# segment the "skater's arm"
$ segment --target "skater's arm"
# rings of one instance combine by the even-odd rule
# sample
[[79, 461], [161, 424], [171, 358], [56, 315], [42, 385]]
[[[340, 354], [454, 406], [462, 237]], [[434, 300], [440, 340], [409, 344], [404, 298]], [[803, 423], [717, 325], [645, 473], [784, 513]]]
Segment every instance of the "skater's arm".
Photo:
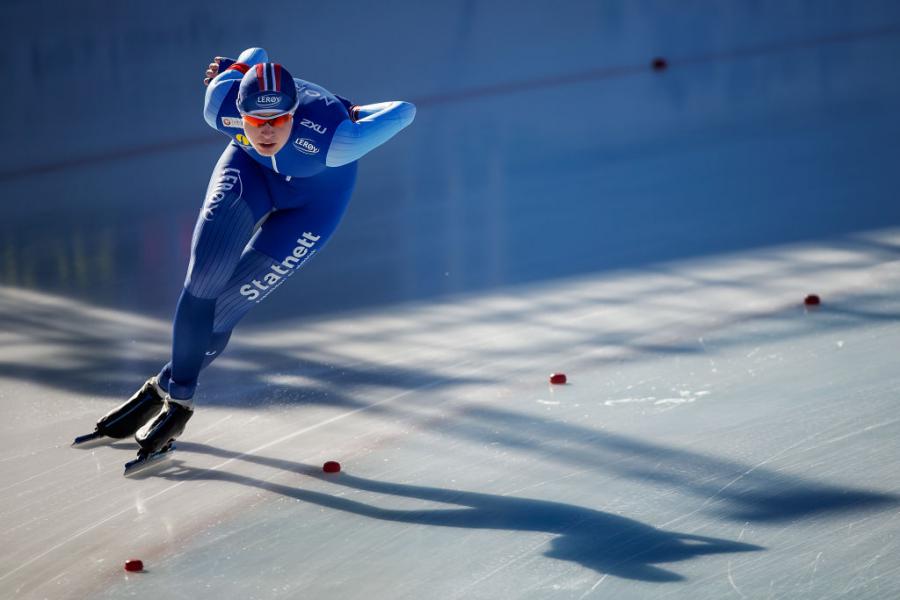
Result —
[[326, 165], [330, 167], [341, 166], [356, 160], [387, 141], [413, 121], [417, 109], [412, 103], [400, 101], [393, 101], [350, 107], [351, 118], [342, 122], [336, 130], [326, 158]]
[[[234, 86], [239, 85], [241, 78], [251, 66], [261, 62], [268, 62], [268, 57], [266, 51], [260, 48], [248, 48], [242, 52], [236, 61], [224, 60], [233, 63], [219, 73], [217, 68], [216, 73], [209, 83], [205, 94], [204, 116], [205, 120], [212, 128], [217, 129], [217, 119], [221, 111], [223, 103], [228, 96]], [[206, 74], [211, 74], [213, 64], [222, 64], [217, 59], [210, 67]]]

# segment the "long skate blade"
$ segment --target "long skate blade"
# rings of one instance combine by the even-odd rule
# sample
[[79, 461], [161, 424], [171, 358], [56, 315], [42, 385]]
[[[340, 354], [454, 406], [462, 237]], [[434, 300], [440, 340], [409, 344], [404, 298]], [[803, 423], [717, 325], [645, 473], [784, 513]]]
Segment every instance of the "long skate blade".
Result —
[[139, 457], [125, 464], [124, 473], [124, 477], [132, 477], [139, 474], [151, 471], [153, 467], [160, 466], [174, 451], [174, 445], [167, 448], [150, 454], [144, 457]]
[[92, 433], [76, 437], [70, 447], [91, 447], [105, 443], [105, 436], [97, 430]]

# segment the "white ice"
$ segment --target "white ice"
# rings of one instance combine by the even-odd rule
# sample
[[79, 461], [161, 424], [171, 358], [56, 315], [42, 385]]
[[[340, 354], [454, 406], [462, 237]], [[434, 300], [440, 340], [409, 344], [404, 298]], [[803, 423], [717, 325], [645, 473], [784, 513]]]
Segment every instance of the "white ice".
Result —
[[[121, 477], [122, 463], [135, 452], [131, 440], [84, 451], [67, 447], [111, 403], [33, 381], [5, 381], [2, 463], [3, 589], [22, 597], [310, 598], [543, 598], [772, 595], [780, 597], [889, 597], [897, 592], [897, 469], [900, 417], [893, 413], [900, 377], [892, 359], [900, 339], [900, 263], [884, 250], [900, 248], [900, 230], [886, 230], [835, 243], [804, 244], [663, 265], [655, 271], [584, 277], [516, 290], [373, 311], [257, 330], [243, 341], [205, 392], [223, 403], [199, 410], [176, 454], [164, 468], [138, 481]], [[2, 290], [3, 311], [19, 306], [42, 330], [4, 336], [22, 369], [51, 358], [78, 367], [80, 342], [100, 338], [111, 341], [102, 351], [125, 360], [139, 347], [165, 344], [167, 323], [18, 290]], [[130, 556], [143, 559], [147, 573], [126, 574], [120, 565]], [[805, 310], [802, 296], [813, 289], [824, 299], [820, 309]], [[549, 386], [550, 371], [567, 372], [569, 385]], [[326, 459], [342, 462], [342, 474], [320, 472]], [[37, 415], [8, 409], [25, 398]]]

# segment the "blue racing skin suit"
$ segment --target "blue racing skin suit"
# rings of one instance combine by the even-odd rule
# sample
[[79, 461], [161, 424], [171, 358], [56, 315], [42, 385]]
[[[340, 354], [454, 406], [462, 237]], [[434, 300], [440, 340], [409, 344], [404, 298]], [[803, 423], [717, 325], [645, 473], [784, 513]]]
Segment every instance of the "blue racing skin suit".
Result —
[[236, 324], [251, 309], [284, 284], [308, 259], [320, 252], [337, 227], [349, 203], [356, 176], [356, 161], [410, 124], [416, 113], [412, 103], [397, 101], [358, 106], [316, 84], [294, 77], [299, 100], [288, 143], [272, 157], [261, 156], [248, 142], [235, 101], [244, 71], [258, 63], [270, 62], [265, 50], [250, 47], [210, 82], [205, 96], [204, 117], [207, 123], [231, 139], [214, 168], [192, 237], [191, 256], [183, 289], [175, 311], [172, 358], [159, 373], [158, 383], [174, 400], [190, 406], [200, 371], [222, 353]]

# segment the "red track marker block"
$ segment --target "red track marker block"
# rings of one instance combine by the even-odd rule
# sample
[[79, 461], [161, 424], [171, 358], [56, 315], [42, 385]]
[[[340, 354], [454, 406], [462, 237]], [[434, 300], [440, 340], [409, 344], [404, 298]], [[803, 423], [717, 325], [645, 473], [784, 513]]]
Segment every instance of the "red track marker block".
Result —
[[130, 559], [125, 562], [124, 567], [126, 571], [133, 572], [139, 572], [143, 571], [144, 566], [142, 561], [138, 559]]
[[567, 376], [563, 373], [554, 373], [550, 377], [549, 382], [556, 385], [567, 384]]
[[340, 462], [332, 461], [327, 461], [323, 466], [323, 471], [327, 473], [335, 473], [340, 472], [341, 468]]
[[803, 303], [807, 306], [819, 306], [821, 303], [820, 297], [815, 294], [811, 294], [806, 296]]

